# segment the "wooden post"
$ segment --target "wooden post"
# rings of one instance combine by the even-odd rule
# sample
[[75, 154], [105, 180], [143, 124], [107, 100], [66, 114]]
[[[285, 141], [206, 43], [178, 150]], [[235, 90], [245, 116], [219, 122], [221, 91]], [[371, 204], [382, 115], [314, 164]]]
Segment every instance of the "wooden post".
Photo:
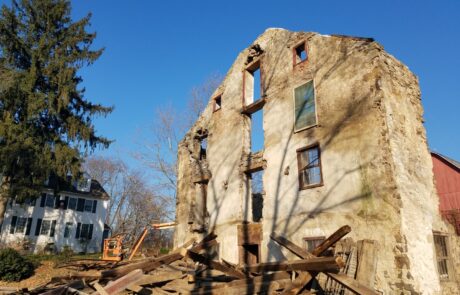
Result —
[[375, 283], [375, 273], [377, 262], [377, 250], [378, 252], [377, 242], [373, 240], [362, 240], [357, 242], [358, 250], [358, 266], [356, 274], [356, 280], [360, 283], [369, 287], [373, 287]]

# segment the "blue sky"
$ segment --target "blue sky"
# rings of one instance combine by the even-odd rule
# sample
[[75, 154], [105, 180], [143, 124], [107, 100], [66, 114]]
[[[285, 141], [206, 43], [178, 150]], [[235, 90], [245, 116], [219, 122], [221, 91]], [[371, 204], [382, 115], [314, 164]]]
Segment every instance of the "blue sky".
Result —
[[91, 30], [98, 32], [95, 47], [106, 47], [105, 53], [95, 64], [83, 71], [84, 85], [87, 90], [86, 97], [93, 101], [116, 106], [115, 110], [107, 119], [97, 119], [96, 126], [98, 131], [116, 141], [108, 151], [98, 153], [120, 155], [134, 165], [135, 160], [129, 160], [129, 153], [136, 149], [136, 130], [148, 127], [152, 123], [155, 107], [170, 102], [181, 108], [192, 87], [201, 83], [213, 73], [225, 74], [240, 51], [246, 47], [268, 27], [278, 27], [298, 31], [313, 31], [325, 34], [340, 34], [373, 37], [390, 53], [407, 65], [419, 77], [430, 148], [460, 160], [460, 138], [458, 129], [460, 125], [460, 0], [428, 1], [215, 1], [93, 0], [74, 0], [73, 5], [73, 18], [80, 18], [89, 11], [93, 13]]

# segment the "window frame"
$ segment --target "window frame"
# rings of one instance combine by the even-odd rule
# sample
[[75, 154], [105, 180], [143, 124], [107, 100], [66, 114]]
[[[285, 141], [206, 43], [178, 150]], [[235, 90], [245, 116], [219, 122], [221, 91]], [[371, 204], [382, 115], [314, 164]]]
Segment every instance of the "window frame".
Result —
[[[41, 224], [40, 226], [40, 230], [39, 234], [40, 236], [42, 235], [49, 236], [51, 230], [52, 220], [43, 219]], [[48, 228], [45, 234], [44, 231], [44, 226], [46, 222], [48, 224]]]
[[[84, 208], [83, 207], [83, 212], [87, 212], [92, 213], [92, 211], [94, 200], [90, 199], [85, 199]], [[87, 207], [87, 203], [90, 202], [91, 204], [90, 209], [88, 212]]]
[[[54, 209], [55, 208], [56, 200], [55, 196], [51, 194], [46, 193], [46, 197], [44, 207], [50, 208]], [[52, 206], [49, 206], [48, 201], [48, 199], [52, 199]]]
[[70, 238], [72, 231], [73, 222], [66, 222], [64, 225], [64, 231], [63, 238]]
[[[27, 229], [27, 217], [21, 217], [17, 216], [16, 223], [14, 229], [14, 234], [18, 234], [17, 233], [21, 234], [25, 234], [25, 233]], [[20, 231], [18, 230], [19, 226], [19, 222], [20, 220], [24, 220], [24, 224], [22, 230]], [[22, 225], [21, 226], [22, 228]]]
[[[293, 119], [294, 117], [293, 126], [293, 132], [296, 133], [304, 131], [308, 129], [316, 127], [319, 125], [318, 122], [319, 117], [318, 116], [317, 105], [318, 107], [317, 100], [317, 96], [315, 80], [314, 79], [310, 79], [306, 81], [298, 84], [294, 86], [292, 90], [293, 108]], [[300, 87], [310, 82], [310, 80], [313, 84], [314, 99], [315, 109], [315, 123], [298, 129], [296, 129], [296, 103], [295, 90]]]
[[[296, 149], [297, 160], [298, 182], [299, 187], [299, 191], [322, 186], [324, 185], [324, 182], [323, 175], [321, 151], [319, 143], [315, 143], [301, 148]], [[319, 167], [320, 173], [320, 183], [308, 184], [303, 183], [303, 178], [301, 172], [308, 168], [302, 169], [301, 161], [301, 157], [300, 155], [301, 153], [317, 147], [318, 155], [318, 166], [313, 166], [315, 167]]]
[[[69, 196], [69, 199], [67, 209], [73, 210], [75, 211], [77, 207], [78, 198], [72, 197]], [[69, 205], [71, 204], [71, 200], [74, 200], [74, 204], [73, 208]]]
[[[263, 85], [263, 76], [262, 67], [263, 55], [253, 61], [243, 69], [243, 79], [242, 84], [243, 88], [242, 95], [243, 110], [249, 109], [253, 106], [265, 103], [265, 95]], [[249, 74], [253, 76], [253, 88], [252, 92], [253, 97], [251, 103], [247, 103], [247, 88], [246, 90], [247, 84], [247, 75]], [[259, 69], [259, 85], [256, 86], [260, 88], [259, 94], [260, 93], [259, 97], [255, 98], [255, 87], [256, 87], [255, 83], [254, 74]]]
[[[293, 47], [292, 51], [293, 57], [293, 68], [294, 68], [298, 65], [305, 63], [309, 61], [309, 52], [307, 40], [303, 40], [300, 42], [296, 43]], [[301, 58], [298, 54], [298, 53], [297, 49], [303, 45], [306, 56], [306, 57], [303, 61]], [[301, 59], [299, 60], [301, 61], [297, 61], [297, 58]]]
[[[433, 241], [435, 253], [436, 265], [437, 270], [440, 281], [450, 281], [452, 277], [454, 274], [451, 265], [451, 260], [452, 258], [450, 249], [449, 236], [447, 233], [437, 232], [439, 231], [433, 231]], [[446, 252], [446, 256], [439, 257], [438, 254], [436, 241], [436, 237], [441, 237], [444, 241], [445, 248]], [[447, 276], [448, 277], [442, 277], [441, 271], [440, 270], [439, 265], [441, 261], [445, 261]]]

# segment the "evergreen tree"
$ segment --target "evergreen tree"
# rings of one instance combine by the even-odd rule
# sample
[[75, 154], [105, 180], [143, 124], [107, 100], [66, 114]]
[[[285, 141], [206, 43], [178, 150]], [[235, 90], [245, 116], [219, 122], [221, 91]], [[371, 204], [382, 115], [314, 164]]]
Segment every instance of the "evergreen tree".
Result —
[[0, 19], [0, 170], [1, 174], [0, 203], [0, 225], [3, 220], [6, 204], [9, 198], [23, 199], [38, 196], [45, 182], [51, 174], [65, 180], [70, 174], [75, 180], [80, 174], [80, 165], [84, 154], [93, 151], [98, 147], [108, 147], [111, 141], [106, 138], [96, 135], [92, 119], [98, 115], [107, 115], [113, 108], [92, 103], [84, 98], [84, 89], [78, 85], [83, 81], [77, 70], [93, 63], [102, 53], [103, 49], [93, 51], [90, 47], [97, 34], [86, 31], [91, 15], [89, 14], [79, 21], [73, 22], [70, 15], [71, 7], [70, 0], [13, 0], [10, 6], [2, 5]]

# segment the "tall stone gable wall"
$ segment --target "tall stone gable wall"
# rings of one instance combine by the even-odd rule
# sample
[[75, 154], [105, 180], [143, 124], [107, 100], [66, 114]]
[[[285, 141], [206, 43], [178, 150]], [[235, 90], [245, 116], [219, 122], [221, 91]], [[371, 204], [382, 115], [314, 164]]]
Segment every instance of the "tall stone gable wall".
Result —
[[[178, 179], [175, 244], [179, 246], [192, 236], [199, 236], [211, 231], [218, 235], [220, 257], [238, 263], [238, 244], [237, 225], [251, 221], [250, 180], [244, 172], [244, 160], [250, 152], [251, 118], [242, 114], [243, 71], [250, 59], [260, 59], [263, 90], [266, 100], [263, 110], [264, 146], [264, 185], [261, 254], [263, 262], [293, 258], [291, 254], [271, 241], [269, 236], [274, 230], [302, 246], [304, 237], [329, 235], [342, 225], [349, 224], [352, 229], [351, 237], [356, 240], [369, 239], [378, 241], [379, 251], [374, 288], [386, 294], [400, 293], [415, 294], [440, 294], [441, 286], [437, 273], [432, 230], [452, 231], [440, 218], [437, 209], [437, 198], [433, 184], [432, 166], [422, 122], [422, 110], [417, 79], [406, 67], [384, 51], [379, 44], [364, 39], [321, 35], [314, 33], [292, 32], [280, 29], [268, 29], [252, 45], [240, 53], [214, 96], [221, 95], [221, 109], [214, 112], [212, 99], [197, 122], [186, 135], [179, 147], [178, 162]], [[320, 145], [324, 186], [299, 191], [296, 150], [315, 143]], [[318, 126], [294, 133], [294, 108], [293, 89], [310, 80], [314, 80]], [[208, 175], [206, 229], [197, 229], [190, 217], [199, 198], [194, 180], [197, 173]], [[305, 40], [308, 48], [308, 61], [293, 67], [292, 47]], [[208, 133], [208, 143], [205, 167], [200, 166], [197, 151], [200, 145], [196, 135]], [[454, 283], [444, 283], [445, 289], [454, 290]], [[458, 239], [453, 238], [451, 246], [458, 246]]]

